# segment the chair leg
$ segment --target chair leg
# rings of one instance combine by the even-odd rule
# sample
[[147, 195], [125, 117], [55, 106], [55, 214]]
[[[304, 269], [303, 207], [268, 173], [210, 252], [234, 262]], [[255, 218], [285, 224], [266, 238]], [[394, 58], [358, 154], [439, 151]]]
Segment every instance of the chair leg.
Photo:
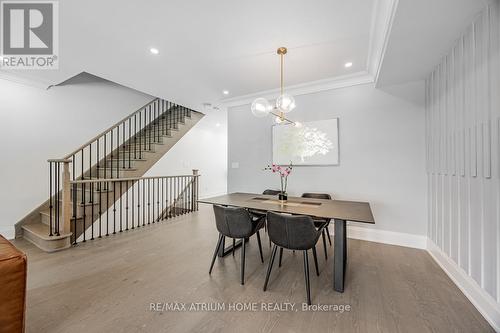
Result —
[[283, 266], [282, 265], [283, 249], [284, 248], [280, 247], [279, 260], [279, 267]]
[[327, 238], [328, 236], [329, 245], [331, 246], [332, 244], [331, 237], [329, 232], [328, 225], [325, 227]]
[[315, 246], [312, 249], [312, 250], [315, 266], [317, 276], [321, 275], [319, 273], [318, 265], [317, 254]]
[[327, 248], [325, 236], [325, 231], [323, 228], [322, 234], [322, 238], [324, 249], [325, 256], [325, 260], [328, 260]]
[[214, 253], [211, 264], [209, 271], [209, 273], [210, 275], [213, 268], [217, 254], [221, 245], [223, 237], [225, 237], [221, 234], [219, 234], [219, 238]]
[[310, 305], [311, 305], [310, 285], [309, 272], [308, 259], [308, 255], [307, 250], [305, 250], [303, 251], [304, 259], [304, 266], [305, 278], [306, 286], [307, 300], [307, 304]]
[[264, 263], [262, 250], [260, 234], [258, 230], [257, 233], [256, 231], [258, 245], [260, 254], [261, 262]]
[[274, 245], [272, 251], [268, 267], [265, 281], [264, 288], [263, 286], [263, 291], [266, 291], [267, 289], [269, 279], [273, 264], [276, 255], [277, 249], [277, 245]]
[[242, 238], [242, 242], [241, 257], [241, 284], [244, 285], [244, 280], [245, 262], [245, 257], [246, 239], [244, 238]]
[[233, 241], [232, 248], [232, 255], [234, 258], [235, 250], [236, 242], [234, 238], [233, 237], [232, 243]]

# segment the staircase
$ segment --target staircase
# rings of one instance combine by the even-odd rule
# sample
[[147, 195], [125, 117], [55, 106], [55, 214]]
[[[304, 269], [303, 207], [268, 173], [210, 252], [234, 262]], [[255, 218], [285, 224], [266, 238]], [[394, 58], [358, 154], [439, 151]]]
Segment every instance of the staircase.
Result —
[[146, 172], [166, 153], [202, 118], [203, 114], [162, 99], [155, 99], [61, 159], [49, 159], [49, 199], [16, 224], [16, 238], [23, 237], [45, 251], [50, 252], [68, 248], [75, 244], [99, 237], [104, 237], [144, 226], [197, 210], [198, 176], [195, 170], [189, 175], [154, 177], [143, 177]]

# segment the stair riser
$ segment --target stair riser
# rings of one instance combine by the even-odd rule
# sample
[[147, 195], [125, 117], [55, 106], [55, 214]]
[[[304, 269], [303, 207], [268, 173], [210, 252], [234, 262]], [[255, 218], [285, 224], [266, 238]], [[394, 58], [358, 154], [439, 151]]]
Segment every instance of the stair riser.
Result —
[[[123, 158], [118, 160], [117, 159], [109, 160], [106, 161], [106, 164], [100, 164], [100, 167], [105, 167], [103, 166], [116, 168], [118, 164], [119, 168], [123, 168], [128, 169], [129, 167], [129, 156], [127, 152], [126, 154], [120, 155]], [[135, 169], [139, 168], [141, 167], [141, 163], [145, 162], [140, 160], [138, 161], [133, 160], [134, 156], [134, 152], [132, 152], [130, 156], [130, 168]], [[139, 153], [137, 151], [136, 157], [139, 157]]]
[[105, 168], [101, 168], [97, 170], [95, 170], [94, 170], [93, 174], [93, 178], [95, 178], [95, 172], [97, 171], [97, 177], [102, 179], [121, 178], [125, 178], [130, 176], [131, 172], [133, 172], [136, 170], [129, 169], [125, 169], [119, 168], [117, 171], [116, 166], [113, 169], [109, 168], [103, 169]]

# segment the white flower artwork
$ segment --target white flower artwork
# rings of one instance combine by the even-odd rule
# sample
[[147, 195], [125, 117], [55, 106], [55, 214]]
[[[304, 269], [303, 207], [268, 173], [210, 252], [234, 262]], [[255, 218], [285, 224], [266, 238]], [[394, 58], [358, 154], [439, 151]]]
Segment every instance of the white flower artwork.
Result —
[[273, 126], [273, 163], [280, 165], [288, 164], [291, 162], [295, 165], [339, 165], [339, 159], [338, 122], [338, 118], [325, 120], [306, 122], [299, 127], [292, 125], [277, 125]]

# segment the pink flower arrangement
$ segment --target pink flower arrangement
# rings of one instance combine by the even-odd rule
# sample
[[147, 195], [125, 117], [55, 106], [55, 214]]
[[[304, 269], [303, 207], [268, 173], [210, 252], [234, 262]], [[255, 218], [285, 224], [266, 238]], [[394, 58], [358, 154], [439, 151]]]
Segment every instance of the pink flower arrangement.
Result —
[[281, 182], [281, 192], [282, 194], [286, 194], [288, 176], [291, 174], [293, 167], [292, 163], [290, 162], [291, 163], [287, 166], [282, 167], [282, 166], [274, 164], [270, 165], [263, 169], [272, 171], [272, 173], [276, 173], [279, 174]]

